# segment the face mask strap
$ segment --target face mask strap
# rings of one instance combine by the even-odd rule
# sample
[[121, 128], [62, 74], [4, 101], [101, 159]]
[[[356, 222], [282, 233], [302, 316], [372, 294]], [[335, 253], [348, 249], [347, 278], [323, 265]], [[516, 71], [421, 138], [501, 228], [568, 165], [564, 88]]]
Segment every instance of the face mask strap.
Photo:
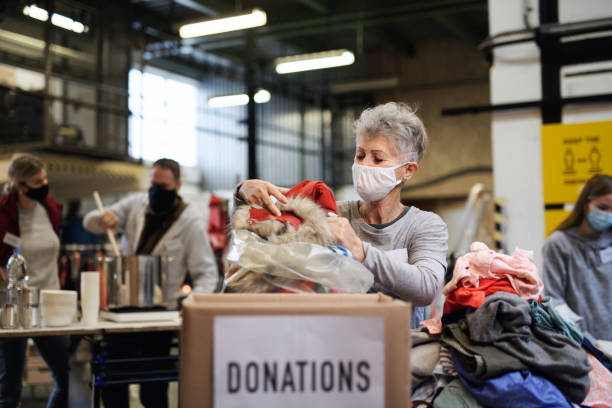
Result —
[[394, 167], [392, 168], [395, 169], [396, 169], [404, 166], [411, 163], [417, 163], [413, 161], [408, 161], [406, 162], [405, 162], [401, 164]]
[[[404, 166], [411, 163], [417, 163], [412, 161], [408, 161], [404, 163], [397, 166], [393, 168], [395, 170]], [[397, 184], [401, 183], [407, 181], [402, 178], [398, 179], [400, 180], [397, 180]], [[395, 178], [397, 179], [397, 177]]]
[[396, 170], [397, 169], [401, 167], [407, 165], [405, 164], [416, 163], [412, 161], [408, 161], [401, 164], [395, 166], [389, 167], [370, 166], [364, 165], [357, 163], [353, 163], [353, 165], [354, 165], [367, 168], [386, 169]]

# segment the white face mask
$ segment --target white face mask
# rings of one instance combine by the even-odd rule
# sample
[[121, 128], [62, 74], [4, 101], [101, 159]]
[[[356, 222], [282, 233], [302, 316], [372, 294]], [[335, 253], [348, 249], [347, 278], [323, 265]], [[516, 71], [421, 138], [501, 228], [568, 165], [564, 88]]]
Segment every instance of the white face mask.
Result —
[[354, 163], [352, 167], [353, 182], [357, 192], [362, 199], [367, 202], [373, 202], [378, 201], [385, 197], [393, 188], [402, 182], [402, 180], [397, 180], [395, 174], [395, 170], [409, 163], [408, 162], [392, 167], [385, 167], [365, 166]]

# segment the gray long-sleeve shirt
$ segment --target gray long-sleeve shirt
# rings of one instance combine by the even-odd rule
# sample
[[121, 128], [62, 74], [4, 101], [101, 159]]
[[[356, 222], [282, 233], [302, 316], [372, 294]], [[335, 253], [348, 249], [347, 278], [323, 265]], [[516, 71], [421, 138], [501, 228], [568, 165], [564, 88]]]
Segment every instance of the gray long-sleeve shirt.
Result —
[[612, 340], [612, 259], [604, 254], [612, 250], [612, 230], [608, 229], [597, 237], [588, 236], [580, 232], [576, 226], [562, 231], [554, 231], [545, 242], [543, 249], [543, 279], [545, 292], [552, 298], [555, 305], [565, 304], [583, 319], [580, 323], [582, 329], [599, 339]]
[[[378, 229], [364, 221], [359, 212], [359, 201], [337, 202], [339, 215], [348, 218], [353, 228], [363, 243], [365, 254], [364, 264], [375, 276], [374, 290], [380, 291], [413, 303], [414, 306], [425, 306], [432, 303], [442, 287], [446, 265], [446, 256], [448, 248], [448, 235], [447, 226], [438, 215], [412, 207], [402, 216], [394, 222]], [[423, 309], [416, 307], [413, 316], [413, 327], [417, 327], [423, 316]]]

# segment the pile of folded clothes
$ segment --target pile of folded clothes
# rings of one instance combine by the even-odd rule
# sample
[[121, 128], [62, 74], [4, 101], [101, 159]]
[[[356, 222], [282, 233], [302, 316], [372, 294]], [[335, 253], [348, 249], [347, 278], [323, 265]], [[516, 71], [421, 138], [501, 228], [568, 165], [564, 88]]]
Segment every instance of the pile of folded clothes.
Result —
[[483, 243], [475, 242], [470, 246], [470, 252], [457, 260], [451, 281], [443, 289], [446, 299], [440, 328], [430, 321], [424, 329], [412, 332], [413, 344], [411, 359], [413, 378], [412, 407], [580, 407], [612, 408], [612, 376], [609, 356], [604, 355], [584, 336], [556, 312], [548, 298], [542, 298], [543, 285], [532, 257], [532, 252], [518, 249], [511, 256], [494, 252]]

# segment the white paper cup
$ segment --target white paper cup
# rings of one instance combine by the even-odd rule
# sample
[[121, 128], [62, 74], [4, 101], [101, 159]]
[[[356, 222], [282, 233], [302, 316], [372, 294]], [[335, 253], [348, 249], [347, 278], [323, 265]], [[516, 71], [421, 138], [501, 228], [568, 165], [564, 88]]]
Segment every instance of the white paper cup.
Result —
[[90, 272], [83, 272], [80, 274], [80, 278], [82, 321], [85, 326], [97, 325], [100, 302], [100, 289], [99, 272], [95, 271]]

